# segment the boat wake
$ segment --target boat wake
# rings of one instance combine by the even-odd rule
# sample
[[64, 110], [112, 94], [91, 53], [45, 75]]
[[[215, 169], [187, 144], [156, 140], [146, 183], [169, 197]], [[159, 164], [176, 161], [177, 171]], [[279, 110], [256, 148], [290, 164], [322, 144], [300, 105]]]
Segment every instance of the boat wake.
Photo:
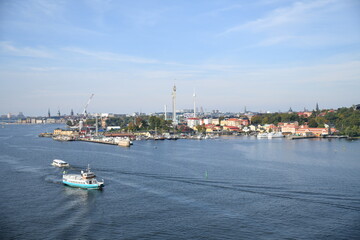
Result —
[[[256, 185], [237, 183], [232, 180], [211, 180], [200, 178], [189, 178], [181, 176], [174, 176], [154, 174], [146, 173], [134, 172], [118, 171], [117, 174], [126, 175], [139, 177], [169, 182], [174, 182], [184, 184], [196, 185], [201, 187], [225, 190], [236, 192], [270, 196], [268, 197], [286, 199], [298, 201], [315, 203], [355, 211], [360, 211], [360, 198], [351, 195], [337, 194], [330, 194], [322, 192], [296, 190], [283, 187], [264, 185]], [[157, 193], [155, 189], [149, 189], [149, 187], [145, 185], [140, 185], [136, 184], [136, 187], [138, 187], [149, 192]], [[111, 176], [116, 174], [110, 172], [107, 178], [110, 181], [118, 181], [115, 179], [111, 178]], [[128, 181], [126, 184], [130, 186], [132, 184]], [[119, 181], [122, 185], [124, 182]], [[145, 183], [149, 181], [144, 181]]]

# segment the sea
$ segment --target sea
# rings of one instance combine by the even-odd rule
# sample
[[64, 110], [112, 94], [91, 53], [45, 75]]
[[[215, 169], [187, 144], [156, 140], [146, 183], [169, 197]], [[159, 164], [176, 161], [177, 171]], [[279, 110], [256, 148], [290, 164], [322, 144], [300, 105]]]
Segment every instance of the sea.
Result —
[[[49, 132], [64, 125], [0, 125], [0, 239], [195, 239], [360, 239], [360, 141], [341, 139], [258, 139], [254, 137], [221, 137], [217, 139], [193, 140], [135, 141], [131, 148], [85, 142], [61, 142], [46, 138], [38, 137], [38, 133]], [[99, 180], [104, 179], [105, 185], [104, 190], [87, 190], [69, 187], [62, 184], [62, 169], [51, 165], [52, 159], [63, 159], [72, 165], [67, 171], [71, 173], [78, 173], [89, 165]]]

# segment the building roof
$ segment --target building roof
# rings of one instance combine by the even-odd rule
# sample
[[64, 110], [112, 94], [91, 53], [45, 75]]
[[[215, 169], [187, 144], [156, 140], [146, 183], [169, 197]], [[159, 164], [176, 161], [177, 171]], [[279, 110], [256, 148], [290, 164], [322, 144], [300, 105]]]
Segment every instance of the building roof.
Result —
[[233, 130], [240, 130], [240, 128], [239, 127], [231, 126], [224, 126], [224, 128], [227, 128]]

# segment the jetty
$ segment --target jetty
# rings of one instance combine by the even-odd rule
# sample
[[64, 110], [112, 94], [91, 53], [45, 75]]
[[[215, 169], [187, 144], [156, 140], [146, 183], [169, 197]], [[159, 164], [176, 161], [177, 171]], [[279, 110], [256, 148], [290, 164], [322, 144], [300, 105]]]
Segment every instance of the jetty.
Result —
[[124, 147], [130, 147], [131, 144], [132, 146], [132, 141], [131, 143], [130, 139], [125, 139], [113, 138], [106, 137], [102, 138], [79, 138], [76, 140], [89, 142], [96, 143], [105, 144], [116, 145]]
[[316, 138], [316, 136], [302, 136], [298, 135], [300, 136], [296, 135], [290, 135], [286, 138], [292, 140], [301, 139]]

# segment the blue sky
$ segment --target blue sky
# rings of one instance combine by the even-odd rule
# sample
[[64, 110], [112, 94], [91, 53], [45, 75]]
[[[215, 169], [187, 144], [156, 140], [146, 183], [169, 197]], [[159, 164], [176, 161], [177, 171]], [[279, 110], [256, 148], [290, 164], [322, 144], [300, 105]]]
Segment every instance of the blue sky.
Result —
[[198, 1], [161, 1], [145, 0], [141, 1], [71, 0], [48, 1], [44, 0], [1, 0], [0, 8], [0, 114], [23, 112], [27, 115], [45, 115], [49, 107], [53, 113], [59, 111], [69, 114], [71, 109], [80, 113], [92, 93], [96, 94], [89, 106], [89, 112], [103, 112], [122, 113], [163, 111], [165, 104], [171, 109], [171, 91], [173, 84], [177, 85], [177, 105], [179, 109], [193, 107], [192, 96], [195, 88], [197, 96], [197, 106], [209, 111], [215, 109], [238, 112], [243, 110], [245, 105], [249, 110], [257, 111], [300, 110], [304, 108], [313, 109], [318, 101], [320, 108], [335, 108], [360, 103], [359, 91], [360, 87], [360, 0], [322, 0], [300, 1], [267, 0], [251, 1], [210, 0]]

